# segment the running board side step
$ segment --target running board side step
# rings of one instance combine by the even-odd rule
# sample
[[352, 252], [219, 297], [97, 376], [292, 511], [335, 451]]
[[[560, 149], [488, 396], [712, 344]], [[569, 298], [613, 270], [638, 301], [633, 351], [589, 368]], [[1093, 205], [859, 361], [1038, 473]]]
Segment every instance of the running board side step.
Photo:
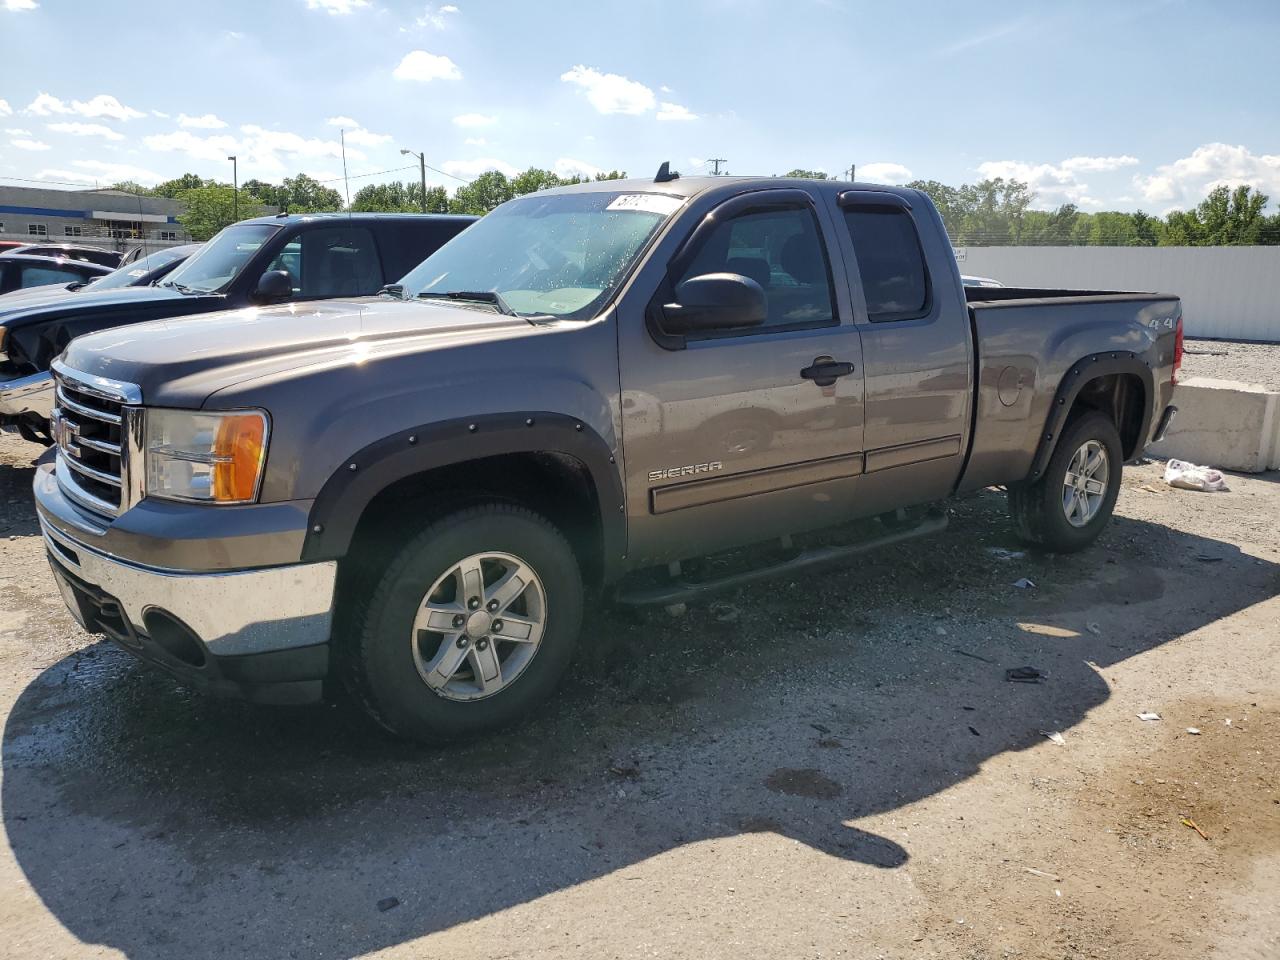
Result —
[[774, 577], [823, 566], [832, 565], [865, 552], [945, 530], [948, 524], [948, 515], [930, 515], [914, 526], [849, 544], [808, 548], [791, 559], [703, 582], [677, 580], [664, 584], [631, 588], [621, 587], [614, 598], [620, 604], [630, 606], [670, 605], [688, 601], [712, 593], [736, 588]]

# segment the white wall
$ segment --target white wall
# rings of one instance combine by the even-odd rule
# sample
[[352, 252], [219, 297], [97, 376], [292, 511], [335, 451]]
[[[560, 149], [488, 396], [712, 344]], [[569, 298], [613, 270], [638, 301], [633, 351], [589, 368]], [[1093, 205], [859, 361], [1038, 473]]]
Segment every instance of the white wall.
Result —
[[1124, 247], [1074, 246], [1070, 247], [958, 247], [960, 273], [994, 278], [1007, 285], [1158, 292], [1179, 295], [1182, 301], [1187, 336], [1280, 342], [1280, 247]]

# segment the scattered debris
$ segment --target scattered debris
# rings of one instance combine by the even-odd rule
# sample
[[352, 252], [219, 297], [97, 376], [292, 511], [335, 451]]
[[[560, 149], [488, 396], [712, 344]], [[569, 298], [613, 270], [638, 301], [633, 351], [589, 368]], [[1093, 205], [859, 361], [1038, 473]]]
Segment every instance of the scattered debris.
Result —
[[842, 749], [844, 745], [839, 739], [830, 737], [820, 738], [817, 742], [817, 747], [828, 749]]
[[968, 729], [972, 735], [980, 737], [981, 735], [977, 729], [973, 726], [969, 724]]
[[1197, 736], [1201, 734], [1200, 728], [1195, 727], [1186, 727], [1186, 733]]
[[687, 611], [687, 605], [682, 602], [667, 605], [664, 608], [668, 615], [674, 618], [679, 618], [684, 616]]
[[1224, 724], [1229, 727], [1232, 726], [1232, 721], [1229, 717], [1224, 720]]
[[978, 660], [982, 662], [994, 665], [997, 661], [957, 647], [958, 648], [953, 648], [953, 652], [963, 656]]
[[376, 902], [377, 909], [381, 912], [386, 912], [399, 906], [401, 902], [395, 897], [387, 897]]
[[1094, 622], [1088, 622], [1086, 628], [1090, 633], [1098, 636], [1102, 635], [1102, 630], [1099, 624]]
[[1016, 551], [1001, 547], [988, 547], [987, 552], [997, 559], [1008, 561], [1022, 559], [1026, 556], [1026, 551]]
[[1184, 825], [1196, 831], [1204, 840], [1208, 841], [1209, 837], [1204, 832], [1192, 819], [1186, 817], [1182, 817], [1180, 822]]
[[1162, 719], [1158, 713], [1154, 712], [1144, 712], [1137, 714], [1138, 719], [1145, 721], [1158, 721]]
[[935, 629], [935, 633], [940, 636], [946, 636], [947, 632], [945, 628], [939, 625]]
[[1028, 578], [1023, 577], [1012, 584], [1015, 588], [1024, 589], [1035, 588], [1036, 584]]
[[638, 766], [635, 762], [623, 762], [619, 761], [607, 768], [609, 773], [621, 779], [631, 780], [636, 779], [641, 775]]
[[1040, 683], [1047, 679], [1048, 674], [1036, 668], [1029, 666], [1017, 667], [1005, 670], [1005, 679], [1010, 682]]
[[822, 734], [830, 734], [831, 730], [823, 724], [815, 723], [810, 723], [809, 726]]
[[715, 602], [710, 605], [709, 610], [718, 622], [729, 623], [737, 621], [740, 616], [740, 610], [735, 606], [731, 604], [723, 602]]
[[1061, 878], [1051, 873], [1028, 867], [1024, 867], [1024, 871], [1030, 874], [1040, 877], [1052, 880], [1056, 882], [1061, 882]]
[[1228, 356], [1230, 351], [1222, 350], [1204, 350], [1184, 348], [1184, 354], [1191, 355], [1214, 356]]
[[1197, 554], [1195, 559], [1201, 562], [1209, 563], [1222, 561], [1225, 558], [1219, 556], [1204, 554]]
[[1065, 738], [1060, 732], [1054, 731], [1041, 731], [1042, 734], [1052, 742], [1058, 745], [1065, 745]]
[[1205, 492], [1224, 492], [1229, 490], [1222, 472], [1206, 466], [1196, 465], [1185, 461], [1170, 459], [1166, 465], [1164, 479], [1167, 484], [1177, 488]]

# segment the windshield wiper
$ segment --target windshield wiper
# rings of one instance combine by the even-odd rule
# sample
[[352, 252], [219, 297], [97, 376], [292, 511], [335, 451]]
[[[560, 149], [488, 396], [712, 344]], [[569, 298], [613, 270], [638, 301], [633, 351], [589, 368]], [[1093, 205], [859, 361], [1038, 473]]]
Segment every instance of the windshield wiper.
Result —
[[446, 292], [424, 292], [417, 294], [418, 298], [429, 299], [449, 299], [454, 300], [487, 303], [494, 305], [498, 312], [508, 316], [521, 317], [522, 315], [513, 309], [498, 291], [448, 291]]
[[172, 281], [166, 281], [157, 285], [160, 286], [175, 289], [184, 294], [190, 294], [198, 292], [192, 288], [183, 284]]

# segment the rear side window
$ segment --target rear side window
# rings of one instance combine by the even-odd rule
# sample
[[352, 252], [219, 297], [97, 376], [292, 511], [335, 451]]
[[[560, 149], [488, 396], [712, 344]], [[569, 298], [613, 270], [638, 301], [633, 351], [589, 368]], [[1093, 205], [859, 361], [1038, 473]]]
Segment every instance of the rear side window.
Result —
[[909, 213], [895, 208], [858, 207], [845, 210], [845, 221], [851, 237], [863, 285], [869, 319], [876, 322], [919, 318], [929, 313], [931, 301], [929, 279], [917, 230]]
[[394, 220], [379, 224], [376, 228], [383, 258], [386, 282], [398, 281], [457, 234], [470, 225], [470, 221], [423, 219], [421, 220]]
[[[760, 284], [767, 296], [768, 312], [764, 328], [793, 329], [836, 324], [827, 254], [816, 219], [808, 208], [795, 207], [748, 213], [723, 222], [708, 237], [676, 285], [686, 279], [708, 273], [727, 272], [746, 276]], [[759, 332], [762, 328], [756, 327], [743, 332]]]

